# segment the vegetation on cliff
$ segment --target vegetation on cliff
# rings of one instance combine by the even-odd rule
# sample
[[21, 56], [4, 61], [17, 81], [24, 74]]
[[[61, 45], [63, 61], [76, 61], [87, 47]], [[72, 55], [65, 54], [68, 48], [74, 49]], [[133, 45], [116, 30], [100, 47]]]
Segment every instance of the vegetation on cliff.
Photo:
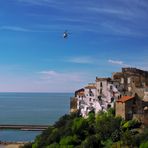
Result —
[[79, 148], [86, 148], [107, 147], [105, 148], [123, 147], [127, 146], [128, 147], [137, 147], [144, 148], [148, 147], [148, 130], [146, 129], [141, 130], [139, 127], [141, 126], [139, 122], [135, 121], [136, 120], [125, 121], [119, 117], [114, 117], [114, 112], [111, 108], [108, 112], [101, 112], [97, 115], [93, 114], [95, 113], [90, 113], [88, 118], [86, 119], [85, 119], [81, 117], [76, 114], [66, 115], [62, 116], [53, 126], [51, 126], [40, 135], [36, 137], [35, 141], [33, 143], [27, 144], [23, 147], [26, 148]]

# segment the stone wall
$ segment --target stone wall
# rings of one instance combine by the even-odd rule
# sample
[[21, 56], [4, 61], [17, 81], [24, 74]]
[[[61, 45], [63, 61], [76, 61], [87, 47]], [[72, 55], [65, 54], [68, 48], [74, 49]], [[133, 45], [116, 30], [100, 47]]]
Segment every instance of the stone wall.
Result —
[[137, 112], [136, 108], [137, 110], [136, 106], [137, 107], [136, 105], [134, 110], [132, 107], [133, 107], [133, 101], [134, 99], [130, 100], [129, 100], [125, 102], [125, 119], [127, 120], [131, 120], [133, 117], [133, 112], [137, 113], [135, 112]]
[[147, 85], [148, 87], [148, 71], [144, 71], [139, 69], [133, 68], [122, 68], [122, 72], [117, 72], [115, 74], [114, 72], [112, 76], [113, 80], [119, 81], [124, 87], [123, 88], [121, 91], [122, 94], [127, 95], [134, 96], [136, 92], [142, 99], [144, 95], [144, 89]]
[[146, 127], [148, 127], [148, 109], [144, 111], [144, 117], [143, 122]]
[[73, 97], [71, 97], [70, 102], [70, 113], [77, 112], [78, 111], [77, 108], [77, 98]]
[[125, 103], [120, 102], [116, 102], [115, 106], [115, 110], [116, 116], [120, 116], [125, 119]]

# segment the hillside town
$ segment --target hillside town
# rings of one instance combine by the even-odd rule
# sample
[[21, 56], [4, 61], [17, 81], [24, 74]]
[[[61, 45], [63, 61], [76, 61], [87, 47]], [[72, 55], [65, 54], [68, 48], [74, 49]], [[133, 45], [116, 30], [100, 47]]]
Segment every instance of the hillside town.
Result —
[[126, 120], [135, 119], [139, 120], [145, 124], [148, 125], [148, 71], [141, 70], [136, 68], [122, 68], [122, 72], [116, 72], [112, 74], [112, 77], [106, 78], [102, 78], [96, 77], [95, 83], [90, 83], [86, 86], [76, 91], [75, 92], [75, 96], [71, 98], [70, 108], [70, 112], [77, 112], [85, 118], [86, 118], [89, 112], [94, 111], [96, 114], [100, 111], [105, 111], [105, 112], [110, 108], [114, 108], [116, 116], [120, 116]]

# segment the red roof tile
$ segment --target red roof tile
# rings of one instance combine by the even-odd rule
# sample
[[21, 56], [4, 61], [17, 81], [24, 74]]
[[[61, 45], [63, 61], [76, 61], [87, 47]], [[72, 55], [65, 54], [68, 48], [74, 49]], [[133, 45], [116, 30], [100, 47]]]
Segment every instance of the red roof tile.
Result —
[[86, 86], [85, 89], [96, 89], [96, 86]]
[[122, 102], [123, 103], [134, 98], [133, 96], [125, 96], [121, 97], [118, 101], [117, 99], [117, 102]]
[[83, 91], [79, 92], [78, 93], [79, 96], [84, 96], [85, 95]]

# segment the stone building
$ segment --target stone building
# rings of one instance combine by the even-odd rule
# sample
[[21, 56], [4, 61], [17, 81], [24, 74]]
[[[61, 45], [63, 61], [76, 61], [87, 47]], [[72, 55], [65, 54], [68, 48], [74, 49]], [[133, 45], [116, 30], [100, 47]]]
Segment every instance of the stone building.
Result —
[[122, 89], [121, 91], [123, 95], [125, 95], [134, 96], [135, 93], [137, 93], [139, 97], [143, 98], [144, 94], [144, 90], [147, 85], [148, 87], [148, 71], [144, 71], [139, 69], [133, 68], [122, 68], [122, 72], [118, 72], [114, 73], [113, 72], [112, 79], [117, 81], [121, 83]]
[[133, 118], [133, 116], [137, 115], [141, 115], [142, 113], [142, 101], [137, 97], [139, 96], [125, 96], [121, 97], [118, 101], [117, 99], [115, 107], [116, 116], [120, 116], [126, 120], [134, 119]]
[[148, 126], [148, 107], [145, 107], [144, 110], [143, 119], [143, 123], [147, 128]]
[[97, 76], [96, 81], [96, 83], [91, 83], [84, 87], [85, 88], [80, 89], [75, 92], [75, 97], [77, 100], [77, 109], [83, 117], [86, 117], [90, 111], [95, 111], [93, 112], [97, 113], [100, 111], [105, 111], [109, 108], [114, 106], [115, 101], [120, 98], [120, 92], [117, 90], [120, 89], [120, 84], [118, 81], [114, 81], [110, 79], [112, 78], [98, 78]]
[[70, 110], [71, 114], [73, 112], [78, 112], [79, 108], [80, 101], [82, 101], [85, 97], [84, 93], [84, 89], [82, 88], [76, 91], [75, 92], [75, 96], [73, 97], [71, 97], [70, 104]]
[[96, 113], [100, 111], [105, 111], [109, 108], [112, 107], [116, 109], [116, 113], [117, 117], [119, 115], [126, 119], [131, 119], [140, 115], [141, 117], [141, 114], [145, 116], [144, 119], [147, 123], [148, 121], [145, 117], [148, 117], [147, 115], [148, 105], [148, 71], [144, 71], [139, 69], [133, 68], [122, 68], [122, 72], [117, 72], [112, 74], [112, 78], [102, 78], [96, 77], [96, 81], [95, 83], [91, 83], [84, 87], [84, 88], [80, 89], [75, 92], [75, 96], [71, 100], [71, 112], [75, 111], [79, 111], [82, 116], [85, 117], [87, 116], [89, 112], [93, 110]]
[[144, 115], [143, 121], [144, 125], [148, 127], [148, 87], [146, 87], [144, 91], [144, 96], [142, 102], [143, 100], [143, 110], [144, 112], [143, 117]]

